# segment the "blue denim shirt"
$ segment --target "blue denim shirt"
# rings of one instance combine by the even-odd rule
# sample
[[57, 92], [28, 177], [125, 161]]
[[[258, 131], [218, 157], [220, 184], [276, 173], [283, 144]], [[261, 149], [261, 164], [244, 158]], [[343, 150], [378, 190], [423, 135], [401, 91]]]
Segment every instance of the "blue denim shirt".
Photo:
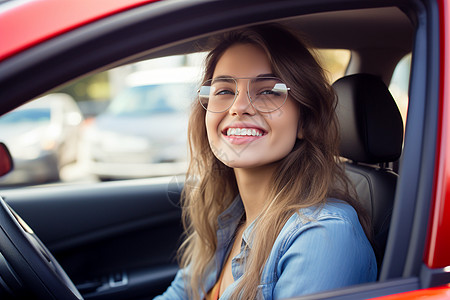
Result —
[[[351, 206], [340, 200], [329, 199], [326, 204], [320, 207], [313, 207], [302, 209], [288, 220], [282, 229], [275, 242], [264, 268], [259, 287], [259, 299], [282, 299], [307, 294], [314, 293], [376, 280], [377, 268], [374, 252], [359, 222], [357, 214]], [[227, 210], [219, 216], [217, 233], [218, 245], [214, 260], [208, 267], [208, 274], [204, 280], [205, 290], [209, 291], [216, 282], [233, 241], [235, 230], [244, 212], [242, 201], [238, 196]], [[249, 237], [254, 222], [244, 231], [241, 251], [232, 261], [232, 273], [235, 280], [223, 293], [220, 299], [229, 299], [244, 270], [243, 261], [251, 244]], [[188, 299], [184, 286], [183, 275], [186, 270], [181, 269], [177, 274], [171, 285], [164, 294], [155, 298], [155, 300], [175, 299]]]

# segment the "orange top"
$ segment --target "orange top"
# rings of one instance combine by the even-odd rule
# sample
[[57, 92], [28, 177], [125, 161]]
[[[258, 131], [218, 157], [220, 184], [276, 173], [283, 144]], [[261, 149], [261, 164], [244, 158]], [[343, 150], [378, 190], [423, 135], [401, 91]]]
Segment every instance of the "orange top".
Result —
[[224, 272], [222, 270], [222, 272], [217, 282], [207, 294], [205, 298], [205, 300], [218, 300], [220, 296], [219, 294], [220, 292], [220, 288]]

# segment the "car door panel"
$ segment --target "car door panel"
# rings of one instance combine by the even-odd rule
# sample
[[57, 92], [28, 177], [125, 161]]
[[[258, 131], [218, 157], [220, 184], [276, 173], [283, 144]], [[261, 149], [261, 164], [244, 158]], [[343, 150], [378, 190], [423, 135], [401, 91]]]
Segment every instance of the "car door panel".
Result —
[[121, 299], [145, 295], [150, 297], [163, 291], [173, 278], [177, 270], [176, 261], [176, 252], [181, 240], [182, 227], [180, 222], [181, 212], [178, 204], [181, 186], [176, 177], [166, 178], [135, 180], [66, 186], [51, 186], [18, 190], [3, 190], [0, 194], [24, 219], [51, 251], [87, 299]]

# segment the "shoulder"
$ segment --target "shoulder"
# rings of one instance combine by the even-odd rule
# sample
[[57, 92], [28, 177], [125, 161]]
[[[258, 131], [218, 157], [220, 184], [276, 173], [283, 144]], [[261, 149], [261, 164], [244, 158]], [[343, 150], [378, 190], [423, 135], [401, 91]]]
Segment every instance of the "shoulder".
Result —
[[287, 265], [293, 261], [297, 261], [304, 268], [314, 270], [320, 265], [324, 268], [333, 267], [337, 269], [353, 266], [353, 270], [364, 272], [370, 270], [369, 274], [376, 274], [375, 258], [372, 247], [365, 234], [359, 221], [357, 213], [352, 206], [343, 201], [332, 199], [320, 207], [312, 207], [301, 209], [288, 220], [280, 232], [273, 246], [269, 260], [275, 267], [279, 276]]
[[372, 252], [372, 248], [359, 221], [357, 213], [352, 206], [343, 201], [334, 199], [329, 199], [326, 204], [316, 207], [312, 207], [301, 209], [290, 217], [280, 232], [274, 244], [273, 250], [277, 252], [276, 256], [280, 257], [289, 252], [302, 253], [314, 251], [317, 249], [332, 251], [343, 253], [347, 251], [358, 251], [365, 252], [367, 256]]
[[375, 280], [376, 276], [376, 260], [371, 246], [359, 222], [357, 213], [350, 205], [342, 201], [331, 199], [320, 207], [313, 207], [301, 209], [290, 217], [279, 234], [273, 246], [265, 267], [262, 287], [272, 291], [276, 298], [280, 298], [309, 293]]
[[319, 220], [334, 219], [340, 219], [345, 220], [351, 222], [356, 221], [358, 217], [356, 212], [354, 208], [350, 205], [344, 201], [339, 199], [329, 198], [325, 204], [318, 206], [314, 206], [306, 208], [300, 209], [297, 214], [293, 214], [294, 220], [296, 216], [301, 219], [303, 216], [308, 218], [302, 221], [314, 220], [321, 221]]
[[336, 226], [341, 227], [348, 227], [349, 229], [355, 227], [361, 227], [357, 214], [353, 207], [344, 201], [336, 199], [329, 199], [325, 204], [318, 206], [314, 206], [300, 209], [298, 212], [294, 213], [286, 223], [280, 233], [280, 236], [298, 234], [313, 227], [322, 227], [325, 229], [331, 229]]

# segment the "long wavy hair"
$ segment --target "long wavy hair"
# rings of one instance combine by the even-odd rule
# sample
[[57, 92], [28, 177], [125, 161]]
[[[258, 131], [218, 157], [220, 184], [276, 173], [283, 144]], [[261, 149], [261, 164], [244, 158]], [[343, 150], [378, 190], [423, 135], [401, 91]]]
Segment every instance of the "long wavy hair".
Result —
[[[333, 197], [346, 201], [357, 210], [362, 226], [370, 240], [370, 219], [356, 200], [354, 191], [351, 187], [339, 160], [338, 151], [339, 135], [337, 118], [335, 114], [336, 98], [333, 90], [327, 80], [323, 70], [302, 39], [281, 26], [272, 24], [256, 26], [230, 32], [223, 34], [207, 57], [205, 63], [204, 80], [211, 79], [215, 68], [223, 53], [231, 46], [237, 44], [250, 44], [261, 48], [266, 53], [272, 68], [272, 72], [290, 87], [289, 96], [299, 103], [303, 137], [297, 140], [291, 152], [279, 162], [272, 178], [271, 190], [264, 209], [256, 221], [252, 235], [253, 242], [245, 266], [245, 271], [240, 282], [234, 292], [233, 299], [255, 299], [257, 295], [257, 287], [260, 283], [263, 268], [278, 235], [284, 225], [291, 216], [302, 208], [324, 204], [327, 198]], [[179, 250], [181, 267], [188, 270], [185, 275], [186, 286], [192, 299], [199, 299], [201, 291], [206, 294], [203, 281], [210, 269], [217, 247], [216, 231], [218, 227], [217, 217], [228, 207], [239, 192], [233, 169], [225, 165], [215, 157], [209, 145], [205, 125], [205, 111], [198, 101], [194, 101], [188, 127], [188, 136], [190, 159], [182, 200], [183, 216], [186, 238]]]

